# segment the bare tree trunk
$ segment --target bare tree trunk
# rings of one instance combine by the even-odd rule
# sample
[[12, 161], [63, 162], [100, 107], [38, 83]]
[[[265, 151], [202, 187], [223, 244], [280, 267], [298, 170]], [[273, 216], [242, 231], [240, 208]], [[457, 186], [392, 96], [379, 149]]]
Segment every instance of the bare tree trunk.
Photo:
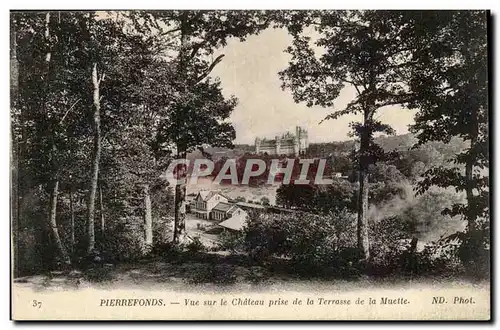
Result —
[[53, 183], [51, 194], [51, 206], [49, 218], [49, 224], [51, 229], [51, 233], [63, 263], [66, 265], [71, 265], [71, 261], [67, 252], [62, 243], [58, 230], [56, 219], [57, 211], [57, 207], [59, 187], [59, 181], [56, 179]]
[[92, 159], [92, 167], [88, 206], [88, 221], [87, 226], [88, 241], [87, 252], [90, 253], [95, 247], [95, 226], [94, 222], [95, 218], [95, 202], [98, 182], [100, 158], [101, 154], [101, 139], [100, 116], [100, 94], [99, 87], [101, 79], [98, 78], [97, 68], [97, 64], [94, 63], [92, 71], [93, 95], [93, 99], [94, 113], [93, 118], [94, 134], [93, 147], [94, 147]]
[[357, 244], [359, 249], [363, 252], [363, 256], [365, 260], [369, 260], [370, 256], [369, 246], [368, 225], [367, 213], [368, 207], [368, 175], [364, 170], [360, 170], [359, 175], [359, 184], [358, 207], [357, 230]]
[[[178, 182], [175, 187], [174, 210], [174, 226], [173, 241], [175, 244], [179, 243], [181, 236], [185, 231], [185, 227], [186, 207], [185, 203], [186, 193], [186, 179], [182, 173], [178, 178]], [[186, 32], [187, 24], [187, 13], [183, 12], [181, 16], [180, 29], [180, 44], [178, 72], [181, 80], [182, 88], [181, 93], [183, 98], [188, 91], [187, 84], [186, 68], [187, 62], [187, 52], [186, 54], [187, 36]], [[177, 144], [177, 155], [178, 159], [186, 159], [186, 152]], [[178, 134], [182, 134], [180, 131]]]
[[105, 227], [105, 220], [103, 203], [102, 188], [100, 184], [99, 187], [99, 202], [101, 226], [101, 234], [102, 238], [104, 237]]
[[70, 210], [70, 226], [71, 246], [71, 252], [74, 253], [75, 241], [75, 218], [74, 214], [73, 195], [72, 188], [71, 186], [69, 194]]
[[367, 215], [368, 207], [369, 186], [368, 175], [368, 168], [370, 157], [368, 153], [370, 147], [371, 131], [371, 118], [370, 111], [365, 111], [364, 118], [364, 126], [360, 138], [359, 161], [359, 184], [358, 203], [357, 234], [357, 243], [358, 247], [363, 253], [363, 260], [368, 261], [370, 257], [369, 244], [369, 228]]
[[[57, 148], [54, 140], [56, 131], [55, 127], [51, 132], [52, 134], [51, 162], [53, 181], [52, 179], [51, 201], [49, 219], [49, 225], [51, 234], [63, 263], [66, 265], [71, 265], [71, 261], [67, 252], [61, 240], [58, 230], [56, 218], [57, 216], [57, 207], [59, 188], [57, 154]], [[50, 77], [50, 70], [51, 52], [48, 48], [45, 58], [46, 70], [45, 97], [47, 97], [49, 91]], [[45, 22], [45, 39], [48, 45], [50, 45], [50, 12], [47, 12]], [[44, 102], [44, 107], [46, 107], [46, 102]]]
[[20, 173], [19, 162], [21, 155], [21, 142], [24, 135], [18, 136], [17, 128], [25, 126], [18, 108], [18, 83], [19, 79], [18, 70], [16, 35], [16, 23], [14, 14], [11, 14], [10, 23], [10, 89], [11, 111], [11, 144], [12, 146], [10, 156], [12, 185], [11, 183], [11, 208], [12, 240], [14, 253], [16, 262], [14, 263], [16, 277], [18, 273], [19, 247], [18, 231], [20, 227], [21, 203]]
[[150, 196], [149, 185], [145, 184], [144, 187], [144, 192], [145, 214], [145, 244], [148, 246], [152, 246], [153, 242], [153, 236], [152, 215], [151, 198]]
[[173, 243], [179, 243], [181, 237], [185, 232], [186, 205], [185, 203], [186, 193], [186, 178], [183, 174], [179, 179], [175, 187], [175, 195], [174, 202], [175, 200], [174, 209], [175, 214], [174, 217], [174, 228]]

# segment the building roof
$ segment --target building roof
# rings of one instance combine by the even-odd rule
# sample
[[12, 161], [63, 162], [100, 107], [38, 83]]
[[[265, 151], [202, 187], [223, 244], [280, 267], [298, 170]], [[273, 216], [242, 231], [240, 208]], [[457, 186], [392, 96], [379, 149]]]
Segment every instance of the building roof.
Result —
[[275, 147], [276, 145], [276, 140], [263, 140], [260, 142], [260, 146], [263, 147]]
[[211, 192], [204, 190], [200, 190], [198, 194], [199, 194], [202, 199], [203, 200], [205, 201], [206, 200], [208, 195]]
[[229, 200], [230, 198], [227, 196], [217, 191], [214, 191], [200, 190], [199, 193], [203, 201], [207, 201], [216, 195], [219, 195]]
[[237, 214], [218, 224], [222, 227], [233, 230], [238, 231], [242, 230], [246, 223], [247, 214]]
[[226, 194], [221, 192], [217, 192], [219, 195], [229, 200], [232, 200], [232, 198], [227, 195]]
[[232, 204], [232, 206], [229, 210], [228, 213], [231, 214], [232, 214], [238, 210], [242, 211], [240, 212], [246, 212], [241, 208], [236, 205], [237, 204]]
[[219, 202], [212, 210], [216, 210], [222, 212], [226, 212], [230, 210], [234, 205], [232, 204], [227, 203], [223, 202]]

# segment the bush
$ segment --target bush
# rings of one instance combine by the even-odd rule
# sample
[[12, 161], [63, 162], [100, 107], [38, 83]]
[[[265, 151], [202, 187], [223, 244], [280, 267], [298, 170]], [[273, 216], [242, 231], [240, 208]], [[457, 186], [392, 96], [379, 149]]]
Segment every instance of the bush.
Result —
[[165, 243], [153, 245], [153, 247], [151, 251], [151, 255], [163, 258], [163, 259], [172, 261], [174, 260], [178, 260], [182, 257], [183, 246], [179, 244], [174, 244], [171, 242], [167, 242]]
[[169, 216], [163, 216], [165, 217], [153, 218], [153, 245], [159, 245], [170, 242], [172, 239], [172, 229], [171, 231], [173, 221], [173, 217]]
[[392, 272], [399, 267], [401, 254], [410, 238], [407, 228], [406, 223], [402, 221], [398, 216], [384, 218], [377, 222], [370, 223], [369, 237], [371, 238], [370, 243], [370, 247], [371, 267], [373, 272], [388, 272], [388, 273]]
[[270, 205], [270, 201], [268, 197], [264, 196], [265, 197], [262, 197], [260, 201], [262, 204], [263, 205], [268, 206]]
[[476, 280], [488, 278], [490, 274], [490, 246], [489, 242], [490, 238], [489, 226], [465, 232], [458, 232], [445, 238], [443, 241], [448, 242], [458, 242], [455, 245], [454, 255], [459, 259], [463, 266], [467, 276]]
[[218, 246], [220, 250], [229, 251], [235, 253], [235, 252], [244, 251], [245, 247], [245, 237], [243, 233], [233, 233], [225, 231], [220, 233], [219, 238]]
[[191, 254], [197, 254], [195, 253], [206, 251], [206, 247], [204, 245], [201, 241], [199, 237], [194, 237], [191, 242], [189, 242], [186, 246], [187, 252]]
[[340, 274], [344, 275], [356, 273], [358, 257], [345, 257], [349, 255], [360, 255], [352, 252], [355, 245], [354, 217], [347, 212], [333, 213], [326, 216], [319, 216], [299, 212], [285, 215], [262, 215], [251, 219], [245, 232], [245, 247], [250, 256], [255, 260], [265, 262], [272, 257], [281, 257], [290, 260], [294, 272], [301, 275], [308, 276]]
[[445, 275], [453, 272], [457, 272], [459, 265], [459, 261], [455, 254], [457, 245], [441, 240], [427, 245], [419, 251], [417, 244], [417, 237], [412, 234], [414, 231], [412, 222], [404, 221], [404, 218], [397, 216], [385, 218], [378, 222], [372, 223], [370, 227], [370, 236], [371, 240], [370, 251], [371, 256], [369, 272], [374, 275], [389, 275], [393, 274], [404, 275]]
[[135, 261], [145, 256], [147, 249], [144, 239], [143, 220], [139, 217], [122, 218], [120, 222], [111, 224], [107, 230], [104, 239], [98, 241], [96, 247], [98, 251], [100, 251], [104, 259], [111, 261]]

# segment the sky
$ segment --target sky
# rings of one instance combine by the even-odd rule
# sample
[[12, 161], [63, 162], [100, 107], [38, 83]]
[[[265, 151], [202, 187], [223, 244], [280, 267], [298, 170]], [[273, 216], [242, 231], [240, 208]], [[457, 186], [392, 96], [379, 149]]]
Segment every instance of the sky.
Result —
[[[253, 144], [256, 137], [273, 137], [294, 129], [298, 125], [308, 129], [310, 142], [325, 142], [349, 140], [349, 123], [362, 118], [354, 115], [348, 115], [336, 120], [331, 120], [318, 124], [325, 116], [334, 111], [343, 109], [356, 95], [353, 87], [347, 87], [342, 90], [333, 108], [313, 107], [309, 108], [303, 103], [295, 103], [289, 90], [282, 91], [278, 72], [286, 68], [289, 60], [289, 55], [284, 53], [284, 49], [291, 43], [291, 38], [285, 30], [277, 29], [268, 29], [257, 35], [249, 36], [246, 41], [230, 40], [227, 45], [216, 54], [225, 54], [224, 58], [213, 70], [212, 75], [220, 78], [225, 96], [235, 95], [240, 101], [232, 114], [230, 119], [236, 131], [236, 144]], [[404, 134], [408, 132], [408, 125], [412, 123], [415, 112], [399, 107], [390, 106], [380, 109], [376, 117], [394, 128], [397, 134]]]

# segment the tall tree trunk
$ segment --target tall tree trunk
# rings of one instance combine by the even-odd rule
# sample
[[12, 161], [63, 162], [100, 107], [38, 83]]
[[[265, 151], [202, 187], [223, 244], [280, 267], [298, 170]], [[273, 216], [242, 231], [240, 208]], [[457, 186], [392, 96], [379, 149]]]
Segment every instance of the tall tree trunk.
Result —
[[18, 247], [19, 243], [18, 234], [18, 230], [20, 227], [20, 217], [21, 213], [20, 208], [21, 195], [20, 182], [20, 169], [19, 167], [20, 147], [22, 140], [22, 135], [18, 136], [17, 128], [24, 126], [19, 114], [18, 103], [18, 69], [16, 35], [16, 24], [14, 14], [11, 14], [10, 23], [10, 82], [11, 120], [11, 144], [12, 146], [10, 155], [11, 171], [11, 212], [12, 236], [13, 248], [16, 262], [14, 263], [16, 277], [17, 276], [19, 264], [18, 263]]
[[51, 229], [51, 233], [63, 263], [66, 265], [71, 265], [71, 261], [67, 252], [62, 242], [59, 234], [56, 219], [57, 213], [57, 209], [59, 186], [59, 180], [55, 179], [52, 186], [51, 197], [51, 205], [49, 219], [49, 224]]
[[[51, 234], [63, 263], [66, 265], [70, 265], [71, 261], [67, 252], [61, 240], [58, 230], [56, 218], [57, 216], [57, 206], [59, 187], [58, 173], [59, 167], [57, 160], [57, 148], [55, 140], [56, 128], [54, 125], [51, 134], [52, 145], [51, 152], [51, 167], [53, 179], [52, 180], [51, 201], [49, 219], [49, 225]], [[50, 71], [51, 51], [49, 47], [46, 53], [45, 60], [46, 67], [45, 88], [45, 98], [48, 96], [50, 83]], [[47, 45], [51, 45], [50, 38], [50, 12], [47, 12], [45, 22], [45, 38]], [[47, 103], [45, 99], [44, 106], [45, 111]]]
[[69, 197], [70, 207], [70, 226], [71, 246], [71, 252], [74, 253], [75, 241], [75, 218], [73, 200], [73, 189], [74, 188], [70, 187]]
[[[187, 177], [183, 174], [180, 175], [182, 176], [178, 178], [178, 182], [175, 187], [174, 210], [174, 228], [173, 243], [179, 243], [182, 235], [185, 234], [186, 205], [185, 203], [186, 193], [186, 185]], [[184, 156], [180, 156], [179, 158], [185, 158], [185, 154], [183, 153]]]
[[367, 213], [368, 207], [368, 175], [364, 170], [360, 170], [359, 177], [359, 184], [358, 207], [357, 230], [357, 241], [358, 247], [363, 253], [364, 260], [368, 260], [370, 256], [369, 248], [368, 225]]
[[103, 203], [102, 188], [102, 187], [99, 183], [99, 198], [100, 220], [101, 224], [100, 228], [101, 232], [101, 237], [104, 238], [105, 228], [105, 220]]
[[153, 242], [153, 234], [152, 213], [151, 200], [149, 188], [149, 185], [145, 184], [144, 187], [144, 192], [145, 214], [145, 244], [148, 246], [152, 246]]
[[91, 177], [90, 186], [88, 206], [87, 229], [88, 241], [87, 252], [90, 254], [95, 247], [95, 202], [98, 182], [100, 158], [101, 154], [101, 139], [100, 116], [100, 94], [99, 87], [101, 79], [98, 78], [97, 65], [95, 62], [92, 69], [93, 97], [93, 105], [94, 109], [93, 120], [94, 131], [92, 163]]
[[[181, 236], [185, 231], [185, 227], [186, 207], [185, 203], [186, 195], [186, 179], [183, 174], [178, 178], [178, 182], [175, 187], [174, 210], [174, 228], [173, 241], [175, 244], [179, 243]], [[184, 97], [188, 90], [187, 83], [186, 67], [187, 65], [187, 51], [186, 53], [187, 37], [186, 29], [187, 27], [187, 13], [186, 11], [182, 13], [180, 23], [180, 45], [178, 71], [181, 82], [181, 102], [184, 102]], [[177, 151], [177, 159], [186, 159], [186, 151], [176, 143]], [[177, 111], [181, 111], [182, 107], [179, 107]], [[179, 131], [178, 135], [184, 133]], [[181, 116], [177, 116], [178, 119]]]
[[357, 211], [358, 215], [357, 220], [357, 246], [363, 253], [363, 257], [365, 261], [368, 261], [370, 257], [369, 244], [368, 217], [367, 219], [369, 187], [368, 174], [369, 157], [368, 153], [370, 146], [371, 132], [370, 115], [368, 111], [365, 110], [364, 127], [360, 137], [359, 162], [359, 186]]

